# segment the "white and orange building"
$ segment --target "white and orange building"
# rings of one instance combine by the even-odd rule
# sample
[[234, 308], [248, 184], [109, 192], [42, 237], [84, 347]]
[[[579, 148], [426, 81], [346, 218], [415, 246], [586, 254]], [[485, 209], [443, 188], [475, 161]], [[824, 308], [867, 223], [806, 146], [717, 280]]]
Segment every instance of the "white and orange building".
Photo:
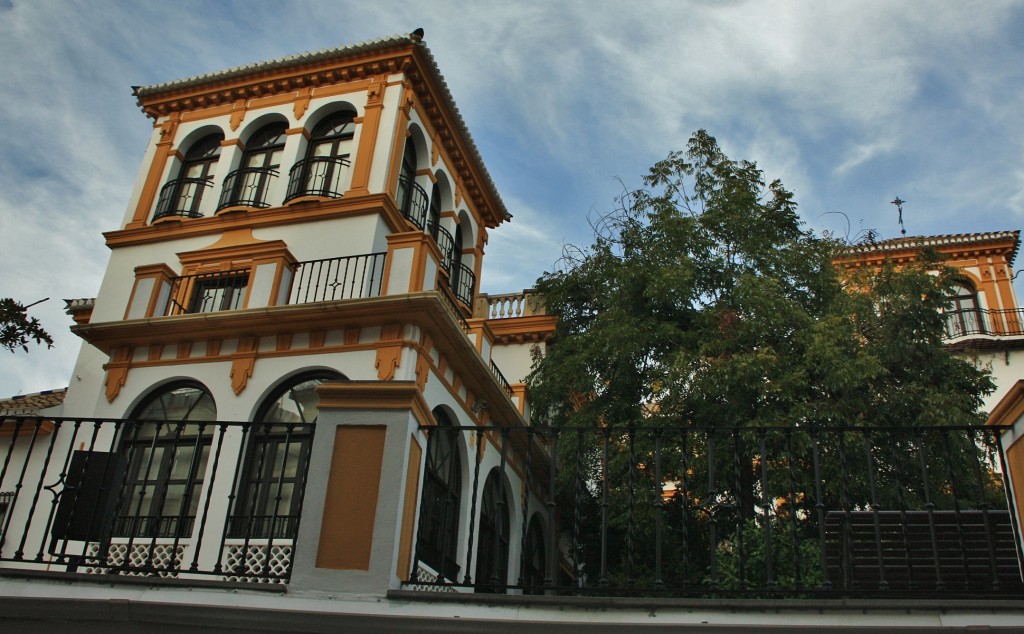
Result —
[[[579, 604], [427, 601], [411, 603], [402, 588], [528, 592], [559, 580], [571, 558], [556, 534], [552, 452], [533, 431], [525, 385], [533, 350], [553, 333], [555, 322], [527, 292], [489, 297], [478, 290], [488, 234], [511, 220], [420, 32], [295, 56], [135, 89], [135, 97], [154, 128], [125, 216], [105, 236], [111, 257], [96, 298], [68, 301], [74, 332], [85, 341], [65, 395], [4, 403], [0, 423], [0, 606], [0, 618], [22, 625], [57, 624], [101, 631], [113, 623], [139, 630], [157, 622], [197, 628], [327, 630], [342, 625], [376, 631], [417, 631], [463, 617], [465, 626], [574, 627], [581, 621], [643, 625], [764, 622], [764, 614], [669, 605], [655, 624], [653, 603], [621, 604], [614, 615], [603, 614], [608, 600]], [[992, 410], [1004, 422], [1024, 415], [1019, 342], [1024, 340], [1011, 282], [1017, 232], [929, 238], [966, 276], [950, 343], [990, 365], [1000, 385]], [[845, 266], [875, 266], [885, 259], [914, 258], [922, 242], [883, 242], [855, 252]], [[799, 610], [770, 618], [776, 626], [846, 624], [844, 613]], [[939, 622], [929, 617], [896, 619], [909, 626]]]

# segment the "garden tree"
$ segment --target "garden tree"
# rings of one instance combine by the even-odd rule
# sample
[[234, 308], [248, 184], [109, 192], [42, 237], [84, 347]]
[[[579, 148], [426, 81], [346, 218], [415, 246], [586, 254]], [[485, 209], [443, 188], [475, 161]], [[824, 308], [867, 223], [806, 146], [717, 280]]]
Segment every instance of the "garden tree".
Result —
[[851, 279], [841, 279], [832, 261], [847, 246], [826, 235], [818, 236], [802, 227], [792, 195], [776, 180], [767, 185], [755, 163], [728, 159], [711, 136], [700, 130], [691, 137], [686, 153], [675, 153], [653, 166], [644, 181], [647, 188], [626, 192], [616, 210], [600, 219], [592, 246], [567, 250], [563, 269], [542, 275], [535, 286], [549, 312], [560, 318], [545, 355], [537, 357], [528, 382], [535, 411], [546, 412], [553, 425], [657, 423], [711, 425], [850, 424], [911, 425], [984, 422], [979, 407], [992, 385], [985, 372], [947, 352], [942, 346], [944, 294], [952, 273], [928, 258], [917, 265], [861, 272]]
[[[737, 431], [765, 426], [828, 430], [856, 426], [907, 428], [984, 423], [981, 398], [994, 388], [986, 372], [949, 353], [942, 345], [944, 296], [954, 273], [926, 253], [918, 264], [840, 275], [832, 261], [853, 246], [803, 228], [792, 194], [777, 180], [767, 184], [754, 162], [729, 160], [712, 136], [701, 130], [692, 135], [686, 151], [673, 153], [652, 167], [641, 188], [622, 194], [614, 211], [596, 221], [593, 245], [567, 248], [561, 269], [542, 275], [535, 287], [549, 312], [559, 317], [555, 332], [527, 380], [534, 412], [544, 412], [550, 424], [558, 428], [617, 430], [600, 437], [564, 432], [565, 465], [583, 458], [585, 486], [566, 482], [565, 495], [570, 507], [596, 508], [594, 494], [606, 481], [619, 488], [646, 480], [643, 507], [649, 515], [661, 490], [647, 463], [653, 451], [650, 436], [629, 434], [628, 426], [659, 427], [668, 433], [662, 445], [666, 463], [687, 466], [674, 472], [706, 470], [713, 459], [720, 481], [688, 483], [695, 502], [713, 489], [728, 498], [734, 530], [756, 516], [765, 486], [758, 484], [760, 459], [772, 463], [771, 481], [783, 480], [783, 467], [803, 477], [812, 471], [808, 436], [772, 437], [763, 457], [754, 434]], [[831, 489], [824, 492], [833, 508], [870, 504], [867, 481], [835, 477], [867, 459], [879, 473], [896, 473], [901, 495], [925, 495], [904, 476], [904, 457], [938, 461], [936, 444], [894, 434], [846, 438], [818, 446]], [[646, 520], [613, 501], [609, 524], [619, 532], [609, 542], [638, 544], [631, 527]], [[967, 441], [949, 469], [966, 472], [978, 451]], [[962, 495], [932, 480], [928, 494]], [[679, 428], [694, 430], [683, 449]], [[839, 449], [847, 441], [858, 444], [856, 450]], [[867, 441], [871, 458], [859, 449]]]
[[53, 341], [51, 337], [43, 328], [37, 318], [27, 316], [27, 307], [11, 298], [0, 298], [0, 346], [14, 353], [19, 347], [28, 353], [28, 342], [33, 341], [37, 344], [46, 343], [48, 347], [52, 347]]

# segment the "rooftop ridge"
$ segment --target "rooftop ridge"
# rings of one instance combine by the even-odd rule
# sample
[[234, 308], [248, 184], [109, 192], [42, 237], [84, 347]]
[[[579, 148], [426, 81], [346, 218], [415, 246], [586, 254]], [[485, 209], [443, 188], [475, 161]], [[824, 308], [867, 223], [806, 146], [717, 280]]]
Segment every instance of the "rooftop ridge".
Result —
[[952, 234], [944, 234], [928, 236], [909, 236], [868, 243], [851, 245], [844, 248], [843, 253], [851, 255], [894, 251], [903, 249], [947, 245], [962, 245], [981, 244], [1011, 239], [1014, 246], [1008, 259], [1012, 265], [1020, 246], [1020, 229], [1011, 231], [998, 231]]
[[381, 38], [370, 39], [354, 44], [320, 49], [257, 62], [155, 84], [133, 87], [133, 94], [138, 98], [154, 96], [162, 93], [203, 83], [240, 77], [260, 71], [270, 69], [283, 68], [305, 62], [313, 62], [334, 57], [340, 57], [393, 45], [416, 42], [408, 35], [395, 34]]

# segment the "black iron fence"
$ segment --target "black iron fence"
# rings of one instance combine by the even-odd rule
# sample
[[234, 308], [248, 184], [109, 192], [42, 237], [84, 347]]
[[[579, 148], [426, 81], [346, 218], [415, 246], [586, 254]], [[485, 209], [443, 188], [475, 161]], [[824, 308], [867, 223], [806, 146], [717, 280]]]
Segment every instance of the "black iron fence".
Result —
[[473, 270], [466, 265], [461, 263], [454, 263], [451, 273], [451, 287], [457, 299], [467, 306], [472, 306], [475, 283], [475, 274]]
[[429, 196], [423, 188], [413, 180], [402, 174], [399, 179], [397, 195], [397, 201], [400, 212], [417, 227], [422, 230], [427, 227], [428, 219]]
[[205, 188], [213, 187], [211, 178], [195, 178], [183, 177], [167, 182], [161, 189], [153, 219], [176, 216], [192, 218], [197, 218], [203, 216], [199, 210]]
[[273, 182], [279, 174], [276, 169], [260, 167], [244, 167], [228, 173], [223, 182], [220, 199], [217, 207], [218, 211], [233, 206], [241, 206], [259, 208], [265, 208], [271, 206], [267, 201], [267, 195]]
[[7, 504], [0, 517], [0, 563], [19, 568], [167, 577], [198, 575], [236, 581], [284, 582], [289, 579], [308, 466], [308, 451], [313, 435], [312, 425], [275, 423], [185, 422], [72, 419], [6, 418], [0, 428], [0, 496]]
[[344, 192], [345, 179], [350, 163], [349, 159], [344, 157], [311, 157], [299, 161], [292, 167], [289, 173], [289, 180], [285, 198], [286, 202], [301, 196], [316, 196], [332, 198], [341, 198]]
[[1024, 335], [1024, 308], [1020, 308], [1000, 310], [987, 310], [975, 308], [945, 311], [945, 339], [952, 339], [966, 336], [979, 335], [1002, 336], [1019, 336]]
[[357, 298], [375, 297], [380, 295], [383, 282], [386, 251], [369, 254], [301, 262], [296, 271], [289, 303], [294, 304]]
[[249, 280], [249, 269], [230, 270], [182, 276], [173, 278], [167, 304], [163, 312], [164, 315], [192, 314], [228, 310], [237, 310], [243, 308]]
[[[1014, 509], [1005, 487], [1006, 462], [998, 437], [1002, 430], [994, 427], [848, 428], [609, 427], [580, 429], [430, 427], [430, 443], [493, 446], [491, 453], [466, 449], [470, 468], [455, 495], [424, 495], [418, 541], [422, 554], [441, 549], [457, 560], [441, 572], [417, 559], [409, 585], [423, 590], [435, 587], [569, 594], [774, 597], [1021, 596], [1021, 556]], [[439, 542], [430, 518], [445, 515], [428, 507], [446, 499], [459, 501], [461, 532], [449, 530], [448, 542]], [[481, 479], [494, 468], [513, 481], [490, 506]], [[485, 569], [481, 580], [481, 564], [498, 556], [509, 560]], [[546, 508], [541, 527], [528, 509]], [[500, 536], [480, 538], [485, 525]], [[511, 556], [500, 544], [519, 544]], [[500, 533], [518, 525], [517, 534]]]

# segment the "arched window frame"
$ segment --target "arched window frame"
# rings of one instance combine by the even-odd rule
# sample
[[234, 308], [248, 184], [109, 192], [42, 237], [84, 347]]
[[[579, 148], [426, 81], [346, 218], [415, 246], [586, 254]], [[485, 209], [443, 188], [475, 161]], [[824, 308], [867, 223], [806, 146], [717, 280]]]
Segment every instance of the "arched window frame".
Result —
[[313, 129], [307, 148], [305, 157], [293, 166], [290, 173], [286, 201], [302, 196], [318, 196], [330, 198], [341, 198], [345, 190], [347, 176], [351, 165], [350, 148], [354, 135], [356, 114], [348, 110], [341, 110], [325, 117]]
[[459, 449], [459, 434], [447, 412], [440, 407], [432, 411], [437, 424], [429, 432], [420, 507], [420, 515], [417, 548], [417, 560], [429, 566], [445, 578], [456, 582], [460, 567], [456, 560], [458, 531], [461, 506], [462, 480], [461, 459]]
[[213, 171], [221, 155], [221, 144], [224, 138], [222, 133], [214, 132], [197, 140], [186, 153], [176, 178], [166, 183], [161, 190], [154, 215], [154, 220], [167, 217], [183, 217], [196, 218], [202, 216], [200, 209], [205, 189], [212, 186]]
[[947, 305], [944, 311], [946, 332], [947, 338], [953, 338], [976, 334], [984, 334], [988, 332], [979, 306], [978, 295], [973, 284], [968, 280], [960, 278], [955, 280], [947, 292]]
[[399, 174], [398, 189], [396, 193], [396, 200], [400, 213], [417, 227], [422, 230], [427, 228], [429, 199], [423, 187], [416, 183], [416, 175], [418, 160], [415, 144], [411, 137], [406, 140]]
[[545, 578], [546, 560], [546, 542], [543, 527], [543, 522], [539, 513], [535, 512], [531, 517], [527, 528], [523, 558], [523, 569], [521, 573], [521, 580], [525, 594], [542, 594]]
[[150, 393], [135, 407], [127, 422], [121, 429], [118, 451], [126, 458], [127, 466], [113, 529], [113, 535], [131, 537], [184, 537], [191, 534], [203, 485], [216, 416], [216, 406], [212, 396], [202, 384], [192, 381], [180, 381], [161, 386]]
[[438, 184], [434, 182], [431, 192], [428, 212], [427, 229], [434, 239], [437, 240], [440, 226], [441, 210], [441, 193]]
[[226, 176], [224, 180], [218, 210], [234, 206], [265, 208], [269, 206], [267, 195], [273, 181], [279, 173], [280, 161], [285, 147], [287, 124], [283, 122], [274, 122], [263, 126], [251, 136], [243, 153], [240, 167]]
[[493, 467], [488, 475], [481, 496], [479, 526], [479, 536], [477, 544], [475, 580], [477, 592], [503, 592], [508, 582], [509, 542], [510, 538], [511, 520], [504, 475], [499, 467]]
[[[262, 402], [251, 424], [243, 433], [244, 468], [231, 496], [232, 509], [227, 534], [233, 537], [294, 539], [297, 533], [312, 442], [319, 411], [315, 389], [324, 382], [347, 380], [338, 372], [323, 370], [304, 373], [292, 377], [275, 387]], [[282, 401], [293, 403], [294, 408], [281, 407]]]

